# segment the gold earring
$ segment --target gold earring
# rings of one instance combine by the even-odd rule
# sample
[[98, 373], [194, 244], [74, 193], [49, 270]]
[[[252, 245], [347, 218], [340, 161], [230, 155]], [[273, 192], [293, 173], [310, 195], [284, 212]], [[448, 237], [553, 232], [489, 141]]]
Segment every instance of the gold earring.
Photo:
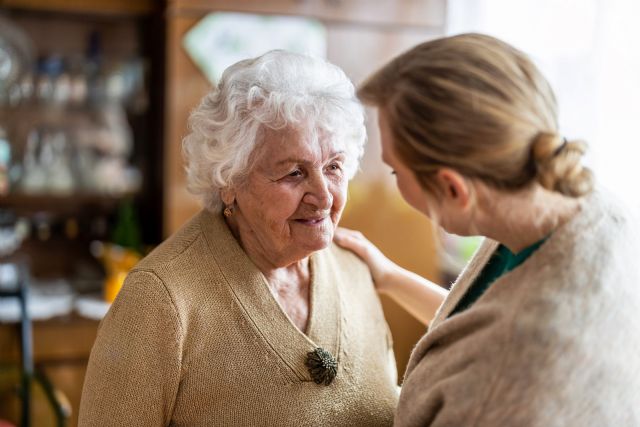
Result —
[[230, 206], [226, 206], [223, 212], [224, 216], [228, 218], [232, 216], [233, 214], [233, 208]]

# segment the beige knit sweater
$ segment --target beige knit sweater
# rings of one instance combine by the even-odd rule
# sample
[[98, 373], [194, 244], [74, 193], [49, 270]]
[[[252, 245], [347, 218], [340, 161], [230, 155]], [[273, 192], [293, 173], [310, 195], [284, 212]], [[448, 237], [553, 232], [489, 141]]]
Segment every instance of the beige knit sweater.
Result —
[[522, 427], [640, 427], [640, 237], [638, 220], [602, 194], [596, 193], [583, 200], [583, 211], [551, 235], [544, 244], [519, 267], [498, 279], [476, 303], [464, 312], [448, 317], [498, 245], [487, 240], [458, 280], [436, 316], [427, 335], [421, 339], [413, 353], [407, 370], [396, 417], [396, 426], [479, 427], [513, 426]]
[[[391, 425], [397, 399], [396, 373], [388, 330], [368, 269], [355, 255], [334, 246], [311, 256], [311, 307], [307, 333], [301, 333], [282, 310], [270, 291], [263, 276], [251, 262], [230, 233], [221, 216], [203, 211], [141, 262], [129, 275], [121, 292], [102, 323], [90, 359], [84, 386], [79, 417], [80, 426], [381, 426]], [[306, 355], [317, 347], [329, 350], [338, 360], [338, 375], [329, 386], [314, 384], [305, 365]]]

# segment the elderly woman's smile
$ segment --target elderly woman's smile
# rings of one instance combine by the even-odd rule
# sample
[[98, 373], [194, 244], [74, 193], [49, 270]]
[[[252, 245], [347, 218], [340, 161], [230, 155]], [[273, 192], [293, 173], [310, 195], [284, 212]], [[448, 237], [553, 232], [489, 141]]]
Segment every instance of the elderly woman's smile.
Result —
[[235, 202], [236, 208], [235, 214], [227, 221], [244, 248], [275, 265], [287, 265], [306, 257], [315, 251], [323, 249], [329, 245], [345, 204], [348, 179], [344, 171], [345, 153], [338, 141], [326, 132], [310, 132], [307, 126], [302, 125], [297, 128], [290, 128], [282, 130], [265, 130], [261, 143], [254, 153], [250, 171], [233, 193], [227, 193], [222, 197]]
[[296, 221], [300, 223], [305, 225], [312, 226], [320, 225], [325, 218], [321, 217], [321, 218], [298, 219], [293, 220]]

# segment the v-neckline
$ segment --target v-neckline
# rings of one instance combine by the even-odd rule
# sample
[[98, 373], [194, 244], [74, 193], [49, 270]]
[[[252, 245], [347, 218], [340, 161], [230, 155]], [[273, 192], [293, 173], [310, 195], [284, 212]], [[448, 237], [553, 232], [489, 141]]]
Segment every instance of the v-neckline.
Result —
[[265, 277], [247, 255], [231, 233], [222, 216], [202, 211], [201, 226], [210, 249], [231, 291], [234, 295], [244, 313], [267, 344], [278, 356], [299, 381], [313, 381], [305, 364], [307, 353], [321, 347], [329, 351], [339, 362], [340, 356], [341, 312], [339, 293], [335, 280], [330, 280], [325, 250], [311, 254], [309, 262], [310, 274], [310, 306], [306, 333], [302, 332], [287, 315], [271, 291]]
[[448, 318], [459, 302], [466, 294], [472, 284], [479, 275], [483, 267], [488, 261], [498, 247], [499, 243], [489, 239], [485, 239], [469, 263], [461, 273], [452, 286], [448, 295], [438, 310], [434, 318], [429, 326], [430, 331]]

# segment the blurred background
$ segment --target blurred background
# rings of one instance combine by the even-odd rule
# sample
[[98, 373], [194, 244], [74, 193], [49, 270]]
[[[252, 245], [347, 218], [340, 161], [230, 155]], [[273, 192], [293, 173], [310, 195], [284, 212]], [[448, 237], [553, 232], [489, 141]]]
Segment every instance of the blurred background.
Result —
[[[476, 30], [503, 38], [531, 55], [554, 86], [560, 107], [561, 133], [568, 138], [584, 138], [591, 146], [587, 160], [603, 184], [632, 206], [640, 204], [638, 192], [640, 147], [636, 129], [640, 111], [640, 2], [633, 0], [92, 0], [0, 0], [0, 425], [75, 426], [85, 368], [97, 329], [129, 268], [200, 209], [197, 201], [186, 191], [180, 148], [188, 115], [228, 65], [277, 47], [321, 56], [342, 67], [355, 84], [397, 54], [424, 40], [451, 34]], [[382, 165], [375, 111], [367, 110], [369, 139], [361, 170], [352, 183], [342, 225], [361, 230], [396, 262], [447, 288], [478, 245], [479, 239], [445, 235], [405, 204], [397, 192], [389, 169]], [[383, 306], [393, 334], [399, 373], [403, 373], [410, 351], [426, 329], [391, 301], [383, 298]]]

